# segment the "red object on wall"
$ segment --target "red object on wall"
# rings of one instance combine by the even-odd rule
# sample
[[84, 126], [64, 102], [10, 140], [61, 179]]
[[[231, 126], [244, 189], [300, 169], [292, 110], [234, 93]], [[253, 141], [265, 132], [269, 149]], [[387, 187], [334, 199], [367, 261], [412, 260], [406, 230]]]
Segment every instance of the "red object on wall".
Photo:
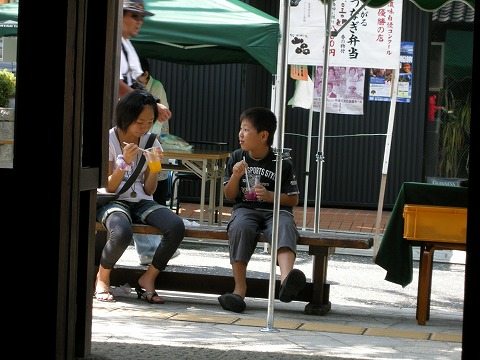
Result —
[[429, 105], [428, 120], [432, 122], [434, 121], [435, 117], [435, 112], [442, 107], [440, 106], [435, 106], [437, 97], [436, 95], [432, 95], [430, 96], [429, 97]]

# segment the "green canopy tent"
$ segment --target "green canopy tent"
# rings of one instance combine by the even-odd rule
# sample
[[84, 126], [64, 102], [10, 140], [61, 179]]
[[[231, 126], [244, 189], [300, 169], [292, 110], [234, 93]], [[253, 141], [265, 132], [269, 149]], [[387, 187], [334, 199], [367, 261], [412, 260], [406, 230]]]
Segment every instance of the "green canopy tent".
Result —
[[[155, 0], [145, 0], [145, 7], [156, 15], [144, 18], [144, 23], [138, 36], [132, 40], [139, 55], [154, 59], [185, 64], [212, 64], [243, 63], [260, 64], [272, 74], [276, 73], [277, 65], [277, 54], [279, 39], [279, 27], [278, 20], [249, 5], [237, 0], [171, 0], [167, 1]], [[18, 9], [19, 3], [0, 4], [0, 21], [18, 21]], [[0, 26], [0, 36], [16, 36], [16, 28], [10, 25]]]
[[18, 6], [19, 6], [18, 2], [16, 3], [9, 3], [0, 5], [0, 22], [7, 21], [18, 21]]
[[18, 24], [16, 21], [8, 20], [6, 21], [0, 21], [0, 37], [7, 36], [16, 36], [17, 32]]
[[145, 0], [145, 7], [155, 15], [150, 17], [146, 17], [139, 35], [132, 41], [139, 54], [146, 57], [172, 62], [187, 64], [253, 63], [262, 65], [272, 74], [276, 73], [277, 65], [277, 54], [279, 39], [279, 29], [278, 20], [238, 0], [217, 1], [213, 0], [172, 0], [168, 1], [154, 0]]
[[7, 36], [16, 36], [17, 32], [18, 24], [17, 25], [18, 17], [18, 3], [9, 3], [0, 6], [0, 37]]

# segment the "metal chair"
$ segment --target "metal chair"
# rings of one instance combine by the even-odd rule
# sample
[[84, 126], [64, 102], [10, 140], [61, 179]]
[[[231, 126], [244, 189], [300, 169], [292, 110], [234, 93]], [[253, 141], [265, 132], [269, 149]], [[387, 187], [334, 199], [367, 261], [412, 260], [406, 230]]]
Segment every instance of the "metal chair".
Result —
[[[181, 184], [185, 182], [190, 182], [197, 183], [201, 182], [201, 178], [197, 175], [193, 173], [189, 172], [180, 172], [176, 171], [172, 177], [172, 180], [170, 186], [170, 209], [173, 209], [173, 203], [176, 202], [176, 213], [178, 216], [180, 207], [181, 200], [181, 196], [180, 192]], [[197, 141], [189, 141], [189, 143], [195, 147], [200, 146], [207, 148], [215, 149], [219, 150], [223, 150], [229, 143], [225, 142]], [[218, 209], [215, 212], [215, 222], [218, 223]]]

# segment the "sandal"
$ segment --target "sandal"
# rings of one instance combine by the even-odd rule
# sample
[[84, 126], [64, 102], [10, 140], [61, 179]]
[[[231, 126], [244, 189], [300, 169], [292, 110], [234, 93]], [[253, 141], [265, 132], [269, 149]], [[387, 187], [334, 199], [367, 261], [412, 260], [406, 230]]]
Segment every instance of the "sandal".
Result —
[[[106, 302], [114, 302], [116, 301], [115, 297], [111, 291], [109, 290], [104, 290], [97, 292], [97, 290], [94, 294], [95, 298], [99, 301]], [[105, 296], [98, 296], [100, 295], [107, 295]]]
[[238, 313], [242, 313], [246, 308], [246, 304], [242, 297], [236, 294], [232, 293], [226, 293], [218, 297], [218, 300], [223, 309], [226, 310]]
[[[147, 291], [139, 287], [138, 286], [135, 290], [139, 299], [144, 298], [148, 303], [155, 304], [163, 304], [165, 303], [164, 299], [159, 296], [156, 292]], [[154, 298], [155, 297], [159, 298], [159, 300], [155, 301]]]
[[306, 284], [306, 278], [303, 272], [297, 269], [293, 269], [288, 274], [280, 288], [279, 295], [279, 300], [283, 302], [291, 302], [304, 287]]

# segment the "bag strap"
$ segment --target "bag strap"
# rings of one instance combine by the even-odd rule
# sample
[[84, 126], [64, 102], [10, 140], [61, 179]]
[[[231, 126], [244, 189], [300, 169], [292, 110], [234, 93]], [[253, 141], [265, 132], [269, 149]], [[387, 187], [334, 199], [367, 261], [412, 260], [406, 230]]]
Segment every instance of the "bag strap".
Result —
[[[120, 195], [126, 191], [133, 183], [137, 178], [141, 170], [142, 169], [146, 159], [145, 156], [141, 156], [143, 157], [139, 160], [139, 162], [134, 171], [130, 176], [123, 186], [118, 192], [117, 195]], [[154, 133], [150, 133], [149, 139], [147, 141], [146, 145], [146, 149], [150, 148], [153, 144], [155, 139], [158, 135]]]

